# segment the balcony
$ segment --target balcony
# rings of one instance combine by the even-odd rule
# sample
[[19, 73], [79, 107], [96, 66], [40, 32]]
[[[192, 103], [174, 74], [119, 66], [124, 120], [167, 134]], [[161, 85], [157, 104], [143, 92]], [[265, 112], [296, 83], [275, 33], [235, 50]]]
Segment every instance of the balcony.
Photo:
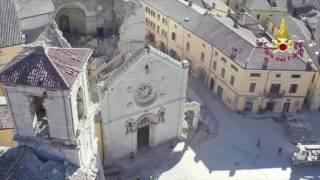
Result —
[[281, 90], [278, 92], [268, 92], [264, 91], [263, 95], [267, 98], [272, 99], [280, 98], [285, 96], [285, 90]]

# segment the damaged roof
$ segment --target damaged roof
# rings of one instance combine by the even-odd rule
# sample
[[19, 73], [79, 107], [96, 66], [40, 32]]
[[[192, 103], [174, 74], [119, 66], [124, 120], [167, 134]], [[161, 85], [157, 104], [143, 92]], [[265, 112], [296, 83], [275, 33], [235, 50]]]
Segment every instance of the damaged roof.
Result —
[[51, 0], [14, 0], [17, 11], [20, 19], [36, 16], [46, 14], [54, 12], [55, 8]]
[[3, 70], [0, 74], [0, 82], [8, 85], [13, 84], [58, 89], [69, 89], [71, 88], [79, 73], [83, 71], [83, 67], [87, 62], [91, 56], [93, 50], [85, 48], [49, 48], [46, 50], [41, 46], [36, 47], [25, 47], [19, 55], [14, 58]]
[[0, 48], [2, 48], [16, 45], [25, 43], [24, 42], [24, 37], [19, 22], [17, 13], [14, 4], [12, 0], [0, 0]]

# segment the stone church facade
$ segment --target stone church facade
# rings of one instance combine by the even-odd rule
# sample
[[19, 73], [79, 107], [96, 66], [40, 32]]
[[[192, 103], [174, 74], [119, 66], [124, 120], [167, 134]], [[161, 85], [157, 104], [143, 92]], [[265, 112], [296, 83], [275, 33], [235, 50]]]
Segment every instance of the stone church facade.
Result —
[[117, 69], [112, 74], [105, 82], [104, 92], [101, 104], [102, 123], [105, 157], [104, 161], [108, 163], [136, 152], [145, 147], [152, 146], [156, 146], [171, 139], [179, 137], [181, 131], [184, 114], [184, 108], [186, 100], [186, 95], [189, 65], [187, 61], [179, 62], [151, 47], [147, 47], [147, 51], [143, 48], [130, 55], [128, 59]]

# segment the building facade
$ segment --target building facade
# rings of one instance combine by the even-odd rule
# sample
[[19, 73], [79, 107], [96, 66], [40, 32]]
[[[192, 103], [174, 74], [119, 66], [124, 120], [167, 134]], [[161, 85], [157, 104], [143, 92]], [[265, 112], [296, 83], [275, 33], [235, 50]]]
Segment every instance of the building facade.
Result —
[[254, 33], [245, 27], [242, 27], [236, 20], [229, 17], [215, 16], [189, 2], [176, 0], [172, 1], [144, 0], [145, 14], [145, 24], [147, 41], [155, 46], [159, 49], [178, 59], [187, 59], [191, 65], [191, 72], [202, 81], [206, 85], [234, 111], [272, 111], [276, 112], [287, 111], [291, 112], [300, 110], [308, 94], [308, 89], [316, 70], [301, 56], [292, 61], [279, 62], [269, 59], [265, 54], [265, 50], [261, 42], [269, 42], [273, 38], [265, 35], [265, 37], [258, 33]]
[[[19, 22], [18, 15], [15, 8], [14, 2], [9, 0], [1, 0], [0, 3], [1, 4], [0, 11], [0, 66], [0, 70], [5, 67], [8, 62], [21, 51], [23, 44], [25, 40]], [[0, 96], [4, 95], [2, 90], [0, 86]]]
[[6, 67], [0, 75], [0, 80], [5, 89], [7, 102], [11, 110], [16, 132], [14, 138], [18, 143], [19, 146], [23, 145], [31, 147], [38, 153], [49, 159], [61, 160], [65, 160], [79, 167], [83, 167], [96, 170], [97, 174], [97, 179], [104, 179], [96, 143], [93, 115], [90, 111], [90, 102], [87, 84], [87, 65], [92, 53], [91, 49], [53, 48], [45, 49], [42, 47], [36, 47], [32, 48], [24, 48], [20, 54], [13, 59], [11, 65]]
[[186, 101], [186, 97], [188, 74], [189, 66], [188, 62], [178, 62], [165, 54], [151, 47], [146, 50], [142, 48], [132, 53], [128, 59], [118, 68], [117, 68], [105, 82], [104, 89], [106, 89], [102, 96], [101, 107], [102, 123], [105, 160], [105, 164], [117, 159], [128, 156], [144, 148], [149, 146], [153, 147], [172, 139], [180, 137], [184, 115], [184, 108]]

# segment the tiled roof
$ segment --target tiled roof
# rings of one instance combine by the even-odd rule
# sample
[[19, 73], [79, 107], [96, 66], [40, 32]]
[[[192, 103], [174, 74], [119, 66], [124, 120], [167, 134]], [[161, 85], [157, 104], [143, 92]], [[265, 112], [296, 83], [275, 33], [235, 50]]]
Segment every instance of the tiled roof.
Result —
[[0, 0], [0, 48], [22, 44], [24, 43], [24, 39], [21, 28], [15, 8], [14, 4], [12, 0]]
[[[264, 62], [265, 56], [263, 47], [259, 47], [256, 43], [259, 38], [250, 30], [240, 26], [237, 28], [234, 27], [234, 22], [231, 18], [215, 16], [208, 14], [203, 15], [175, 0], [144, 0], [145, 3], [160, 11], [165, 15], [169, 17], [189, 31], [193, 33], [208, 43], [212, 45], [240, 66], [247, 69], [261, 70]], [[268, 69], [277, 70], [282, 70], [305, 71], [306, 67], [306, 63], [298, 57], [293, 61], [288, 61], [284, 63], [280, 63], [275, 61], [269, 61]], [[237, 53], [234, 56], [234, 49], [237, 49]], [[187, 16], [190, 21], [184, 21]]]
[[319, 42], [313, 41], [309, 41], [304, 43], [304, 46], [308, 53], [310, 57], [313, 61], [318, 70], [320, 71], [320, 49]]
[[248, 9], [252, 11], [282, 11], [286, 12], [287, 10], [287, 4], [285, 0], [274, 0], [276, 5], [276, 7], [271, 6], [268, 2], [267, 0], [236, 0], [238, 3], [243, 4]]
[[7, 84], [15, 84], [48, 88], [61, 89], [70, 89], [78, 75], [82, 70], [83, 66], [86, 64], [92, 53], [92, 50], [84, 48], [48, 48], [47, 53], [43, 47], [25, 47], [20, 54], [13, 59], [4, 69], [0, 74], [0, 82]]
[[54, 11], [55, 9], [55, 8], [51, 0], [14, 0], [17, 10], [18, 14], [21, 19], [39, 15], [50, 13]]
[[[290, 16], [286, 16], [283, 18], [285, 18], [289, 33], [291, 39], [296, 40], [310, 40], [312, 35], [306, 26], [303, 21], [295, 19], [294, 17]], [[282, 20], [283, 16], [269, 16], [268, 18], [272, 24], [279, 28]]]

